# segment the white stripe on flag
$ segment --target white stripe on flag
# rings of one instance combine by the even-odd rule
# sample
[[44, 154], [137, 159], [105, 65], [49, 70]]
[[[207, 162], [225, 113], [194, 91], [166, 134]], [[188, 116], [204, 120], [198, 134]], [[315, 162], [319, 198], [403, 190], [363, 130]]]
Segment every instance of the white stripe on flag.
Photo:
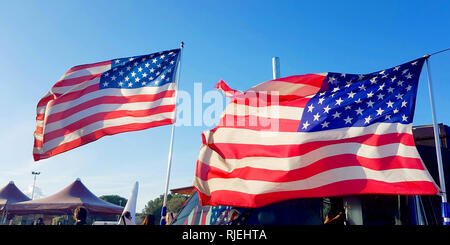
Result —
[[85, 135], [104, 129], [111, 127], [130, 124], [135, 123], [148, 123], [153, 121], [157, 121], [174, 118], [174, 112], [165, 112], [167, 113], [162, 113], [145, 117], [123, 117], [115, 119], [100, 121], [94, 123], [84, 127], [71, 133], [55, 139], [45, 142], [43, 147], [42, 152], [46, 152], [56, 147], [61, 144], [73, 141]]
[[51, 123], [49, 123], [46, 125], [44, 134], [63, 128], [82, 119], [92, 115], [105, 112], [109, 112], [125, 110], [130, 111], [147, 110], [161, 106], [168, 105], [175, 105], [175, 97], [171, 97], [169, 98], [162, 98], [158, 100], [151, 102], [141, 102], [121, 104], [99, 104], [81, 111], [61, 120]]
[[247, 129], [233, 128], [217, 128], [215, 132], [209, 131], [210, 130], [204, 131], [205, 138], [212, 142], [216, 143], [239, 144], [262, 145], [291, 145], [304, 143], [314, 141], [324, 141], [335, 140], [371, 134], [406, 133], [412, 133], [412, 124], [384, 123], [376, 123], [366, 127], [353, 127], [321, 131], [317, 133], [311, 134], [311, 132], [264, 132]]
[[272, 182], [252, 180], [248, 180], [237, 178], [216, 178], [205, 181], [195, 176], [197, 187], [202, 188], [203, 193], [210, 196], [212, 192], [222, 190], [241, 192], [252, 195], [253, 194], [261, 194], [275, 192], [292, 191], [307, 190], [316, 188], [341, 181], [363, 179], [369, 179], [389, 183], [421, 181], [429, 181], [429, 175], [424, 170], [410, 169], [397, 169], [378, 171], [358, 166], [353, 166], [349, 167], [337, 168], [322, 172], [317, 174], [309, 178], [290, 182]]
[[[289, 157], [247, 157], [240, 159], [232, 159], [230, 158], [224, 159], [216, 152], [206, 146], [202, 146], [199, 156], [199, 160], [206, 164], [222, 170], [228, 172], [241, 168], [248, 167], [256, 168], [271, 171], [288, 171], [306, 167], [324, 158], [346, 154], [350, 154], [361, 157], [372, 159], [376, 159], [394, 156], [398, 156], [410, 158], [419, 158], [420, 156], [414, 146], [407, 146], [400, 143], [396, 143], [379, 146], [372, 146], [359, 143], [339, 143], [332, 145], [328, 145], [299, 156]], [[320, 159], [316, 157], [320, 155]]]

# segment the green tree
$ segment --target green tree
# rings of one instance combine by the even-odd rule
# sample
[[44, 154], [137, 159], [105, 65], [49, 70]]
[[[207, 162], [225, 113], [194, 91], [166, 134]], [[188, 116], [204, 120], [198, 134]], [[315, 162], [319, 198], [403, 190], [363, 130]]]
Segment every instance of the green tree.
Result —
[[98, 197], [103, 200], [120, 206], [125, 207], [126, 203], [127, 203], [127, 199], [124, 198], [120, 196], [116, 195], [105, 195]]
[[[160, 196], [148, 202], [145, 207], [142, 211], [141, 217], [144, 218], [147, 214], [151, 214], [155, 216], [155, 221], [159, 223], [159, 221], [161, 218], [161, 213], [164, 197], [164, 195], [160, 195]], [[168, 194], [167, 199], [167, 212], [174, 212], [174, 213], [178, 212], [184, 202], [187, 200], [188, 196], [184, 195], [176, 194]]]

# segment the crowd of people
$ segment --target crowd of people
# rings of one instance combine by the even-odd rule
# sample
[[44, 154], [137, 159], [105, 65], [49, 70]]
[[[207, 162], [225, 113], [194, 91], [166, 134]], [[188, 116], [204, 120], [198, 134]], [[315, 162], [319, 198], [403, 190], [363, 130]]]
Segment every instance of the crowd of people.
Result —
[[[75, 208], [73, 217], [75, 221], [74, 225], [87, 225], [88, 211], [86, 207], [80, 206], [80, 207]], [[132, 221], [133, 220], [130, 212], [128, 211], [127, 211], [122, 214], [118, 223], [118, 225], [139, 225]], [[155, 216], [151, 214], [147, 214], [143, 221], [142, 221], [141, 225], [155, 225]], [[43, 219], [39, 218], [32, 224], [37, 225], [45, 225]]]
[[[75, 209], [74, 213], [75, 225], [86, 225], [87, 216], [88, 212], [86, 208], [84, 207], [79, 207]], [[133, 222], [131, 214], [128, 210], [122, 214], [118, 223], [118, 225], [135, 225], [137, 224]], [[147, 214], [142, 223], [142, 225], [154, 225], [155, 223], [155, 217], [151, 214]]]

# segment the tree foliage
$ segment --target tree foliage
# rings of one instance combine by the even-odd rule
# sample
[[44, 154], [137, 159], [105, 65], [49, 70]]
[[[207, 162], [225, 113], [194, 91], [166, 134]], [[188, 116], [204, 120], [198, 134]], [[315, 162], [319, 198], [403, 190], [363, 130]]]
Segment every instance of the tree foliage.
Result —
[[104, 196], [100, 196], [99, 198], [110, 203], [112, 203], [120, 206], [125, 207], [126, 203], [127, 203], [127, 199], [117, 195], [102, 195]]
[[[145, 207], [142, 211], [142, 217], [144, 217], [148, 214], [151, 214], [155, 216], [155, 220], [158, 221], [161, 219], [161, 212], [163, 204], [164, 196], [165, 195], [160, 195], [160, 196], [148, 202]], [[175, 213], [179, 211], [185, 201], [187, 200], [188, 196], [177, 194], [168, 194], [167, 199], [167, 212], [173, 212]]]

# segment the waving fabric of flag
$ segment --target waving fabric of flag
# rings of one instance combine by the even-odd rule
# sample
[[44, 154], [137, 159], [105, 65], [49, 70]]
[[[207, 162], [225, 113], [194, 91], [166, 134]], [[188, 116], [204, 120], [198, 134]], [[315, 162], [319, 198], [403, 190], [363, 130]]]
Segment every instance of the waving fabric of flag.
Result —
[[202, 134], [203, 142], [197, 163], [194, 184], [199, 192], [202, 205], [225, 205], [243, 207], [258, 207], [289, 199], [312, 197], [324, 197], [363, 194], [436, 195], [439, 189], [425, 167], [415, 146], [412, 133], [412, 125], [418, 80], [425, 59], [421, 58], [392, 68], [364, 75], [336, 73], [312, 74], [287, 77], [262, 83], [242, 93], [230, 89], [222, 81], [217, 87], [230, 95], [231, 101], [225, 110], [217, 127]]
[[57, 81], [46, 95], [37, 104], [37, 125], [34, 136], [35, 140], [33, 154], [35, 161], [50, 157], [96, 140], [106, 135], [112, 135], [123, 132], [140, 130], [174, 123], [175, 114], [176, 72], [179, 59], [180, 49], [175, 49], [152, 54], [123, 58], [91, 64], [76, 66], [70, 69]]
[[221, 205], [210, 207], [212, 206], [200, 206], [196, 205], [185, 220], [184, 225], [232, 225], [243, 212], [245, 212], [245, 209], [237, 209], [232, 207], [226, 206], [219, 206]]

